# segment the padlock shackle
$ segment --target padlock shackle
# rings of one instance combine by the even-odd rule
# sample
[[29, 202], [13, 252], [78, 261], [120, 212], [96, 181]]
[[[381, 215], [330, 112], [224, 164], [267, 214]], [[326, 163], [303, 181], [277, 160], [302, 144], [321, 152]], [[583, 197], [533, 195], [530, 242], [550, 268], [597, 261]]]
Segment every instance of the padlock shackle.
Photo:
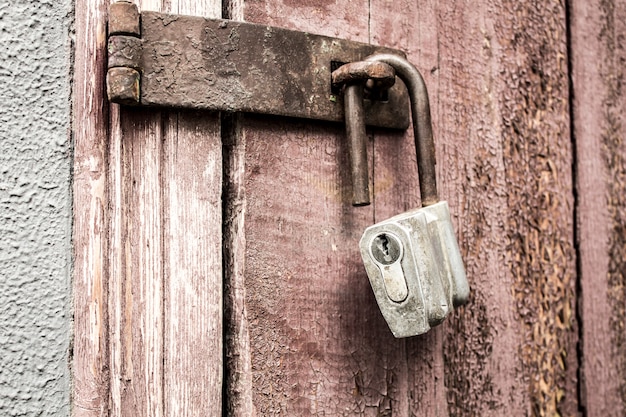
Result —
[[436, 174], [435, 170], [436, 160], [428, 95], [426, 85], [420, 72], [409, 62], [401, 56], [392, 54], [376, 54], [366, 58], [366, 61], [380, 61], [388, 64], [395, 69], [396, 75], [400, 77], [406, 86], [409, 94], [412, 114], [412, 119], [420, 185], [420, 195], [423, 207], [439, 202], [436, 183]]

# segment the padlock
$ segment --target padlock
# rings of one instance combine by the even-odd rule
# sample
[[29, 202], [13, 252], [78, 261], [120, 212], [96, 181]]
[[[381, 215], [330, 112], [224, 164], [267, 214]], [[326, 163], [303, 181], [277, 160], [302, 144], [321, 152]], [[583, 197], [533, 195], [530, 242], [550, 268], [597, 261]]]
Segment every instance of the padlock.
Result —
[[435, 177], [435, 156], [429, 105], [425, 84], [418, 70], [404, 58], [389, 54], [380, 54], [369, 57], [366, 61], [381, 61], [391, 65], [407, 87], [410, 98], [420, 182], [420, 192], [422, 207], [393, 217], [367, 228], [360, 241], [360, 249], [366, 271], [380, 309], [393, 335], [398, 338], [423, 334], [432, 327], [441, 323], [454, 308], [467, 302], [469, 295], [469, 287], [459, 248], [454, 232], [447, 202], [438, 200]]

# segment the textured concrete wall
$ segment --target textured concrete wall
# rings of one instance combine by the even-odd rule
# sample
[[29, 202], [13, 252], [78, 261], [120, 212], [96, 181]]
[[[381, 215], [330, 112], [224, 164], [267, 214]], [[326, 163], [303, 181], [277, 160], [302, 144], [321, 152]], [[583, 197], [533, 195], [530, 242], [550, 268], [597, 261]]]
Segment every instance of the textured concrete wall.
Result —
[[71, 243], [71, 198], [70, 190], [71, 168], [70, 117], [70, 58], [69, 31], [71, 27], [72, 2], [68, 0], [54, 1], [4, 0], [0, 4], [0, 416], [64, 416], [69, 414], [69, 389], [68, 350], [71, 332], [70, 297]]

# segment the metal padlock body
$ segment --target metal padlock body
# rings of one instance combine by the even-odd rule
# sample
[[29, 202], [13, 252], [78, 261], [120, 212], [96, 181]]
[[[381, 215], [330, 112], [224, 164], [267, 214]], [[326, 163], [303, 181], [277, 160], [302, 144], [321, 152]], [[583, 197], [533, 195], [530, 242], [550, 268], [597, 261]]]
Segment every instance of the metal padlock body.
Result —
[[[432, 327], [441, 323], [453, 308], [466, 303], [469, 296], [469, 288], [461, 256], [451, 221], [447, 202], [441, 201], [432, 205], [416, 209], [396, 216], [367, 228], [360, 241], [360, 250], [368, 277], [380, 309], [394, 336], [398, 338], [423, 334]], [[397, 260], [385, 253], [399, 243], [401, 247], [395, 255]]]

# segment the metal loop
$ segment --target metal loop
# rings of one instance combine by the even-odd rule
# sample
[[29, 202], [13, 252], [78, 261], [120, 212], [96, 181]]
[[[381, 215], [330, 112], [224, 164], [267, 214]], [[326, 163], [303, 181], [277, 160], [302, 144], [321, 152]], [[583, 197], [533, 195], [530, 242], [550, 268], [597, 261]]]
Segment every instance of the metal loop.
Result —
[[410, 99], [419, 178], [420, 184], [420, 195], [423, 206], [431, 205], [439, 201], [436, 183], [436, 173], [435, 169], [436, 161], [429, 102], [426, 85], [419, 71], [409, 62], [401, 56], [392, 54], [375, 54], [365, 59], [369, 62], [383, 62], [392, 66], [397, 74], [405, 84], [408, 90]]

